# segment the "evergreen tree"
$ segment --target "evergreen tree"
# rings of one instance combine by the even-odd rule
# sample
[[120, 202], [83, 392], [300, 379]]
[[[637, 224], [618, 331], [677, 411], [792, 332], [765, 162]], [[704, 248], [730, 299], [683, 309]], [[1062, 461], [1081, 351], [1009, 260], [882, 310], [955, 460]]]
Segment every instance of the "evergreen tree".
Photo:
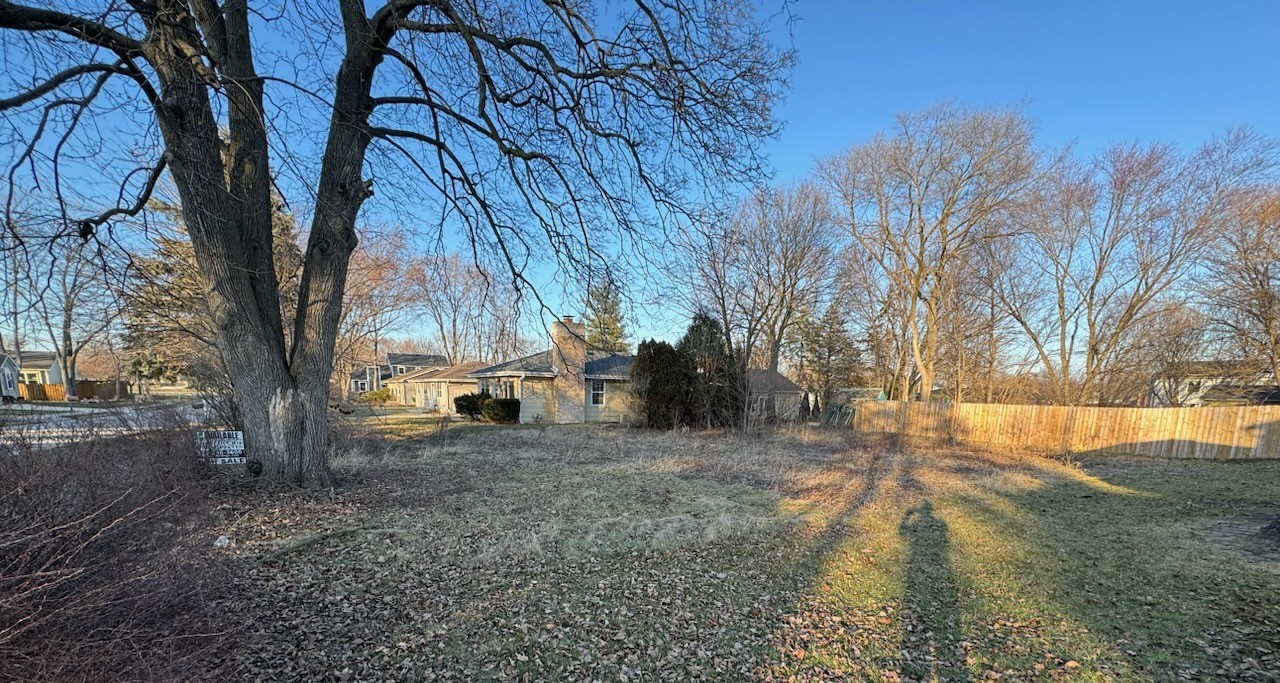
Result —
[[[153, 377], [184, 375], [199, 389], [221, 395], [229, 395], [230, 383], [215, 344], [216, 333], [199, 276], [193, 248], [180, 217], [180, 209], [173, 205], [154, 203], [149, 210], [167, 221], [166, 230], [154, 237], [152, 253], [135, 257], [125, 292], [125, 342], [131, 366]], [[277, 199], [273, 219], [273, 248], [286, 340], [292, 334], [292, 319], [289, 312], [296, 309], [302, 258], [295, 221], [282, 202]]]
[[625, 330], [622, 313], [622, 290], [613, 278], [606, 277], [603, 281], [588, 288], [585, 302], [586, 316], [586, 343], [589, 349], [619, 353], [627, 353], [630, 349]]
[[808, 318], [797, 327], [796, 341], [800, 351], [801, 380], [805, 387], [816, 394], [820, 401], [815, 400], [815, 405], [825, 406], [831, 402], [836, 388], [855, 386], [861, 381], [861, 355], [857, 341], [847, 329], [844, 317], [836, 306], [830, 305], [820, 318]]
[[686, 411], [685, 404], [686, 396], [685, 383], [687, 375], [683, 368], [684, 362], [680, 354], [669, 343], [643, 339], [638, 345], [631, 372], [632, 389], [643, 412], [647, 427], [659, 429], [671, 429], [681, 422]]
[[710, 427], [726, 427], [738, 424], [743, 414], [747, 396], [746, 375], [745, 368], [736, 360], [719, 321], [702, 312], [695, 314], [685, 334], [675, 347], [684, 360], [687, 396], [686, 421], [692, 424]]

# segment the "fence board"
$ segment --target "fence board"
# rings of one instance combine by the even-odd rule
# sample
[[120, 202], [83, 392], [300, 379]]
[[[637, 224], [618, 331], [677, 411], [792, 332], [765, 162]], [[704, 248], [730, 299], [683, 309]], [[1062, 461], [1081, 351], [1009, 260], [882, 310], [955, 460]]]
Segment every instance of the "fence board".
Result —
[[[76, 384], [76, 393], [78, 398], [84, 400], [95, 398], [105, 400], [129, 397], [129, 385], [122, 383], [119, 387], [119, 396], [117, 396], [117, 385], [113, 382], [79, 381]], [[19, 396], [25, 401], [66, 401], [66, 387], [61, 384], [45, 384], [28, 382], [18, 384]]]
[[1182, 408], [1116, 408], [936, 403], [883, 401], [858, 403], [851, 420], [853, 430], [865, 433], [897, 433], [909, 436], [1038, 450], [1130, 454], [1182, 459], [1251, 459], [1280, 458], [1280, 406], [1229, 406]]

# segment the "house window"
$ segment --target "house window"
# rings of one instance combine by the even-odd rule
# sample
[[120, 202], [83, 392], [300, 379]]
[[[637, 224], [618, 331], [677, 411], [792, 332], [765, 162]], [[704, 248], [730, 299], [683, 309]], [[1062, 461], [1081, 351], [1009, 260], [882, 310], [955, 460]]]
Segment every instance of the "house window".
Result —
[[397, 375], [405, 374], [406, 370], [405, 366], [396, 366], [395, 370]]
[[598, 380], [592, 380], [591, 387], [591, 405], [603, 405], [605, 402], [605, 381], [596, 379]]

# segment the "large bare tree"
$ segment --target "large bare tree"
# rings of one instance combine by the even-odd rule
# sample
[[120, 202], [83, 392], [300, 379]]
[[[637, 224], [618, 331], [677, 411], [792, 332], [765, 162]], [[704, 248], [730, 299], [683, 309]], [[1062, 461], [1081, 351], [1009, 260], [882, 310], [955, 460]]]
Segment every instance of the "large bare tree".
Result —
[[[158, 179], [167, 172], [178, 190], [217, 337], [240, 406], [247, 447], [269, 480], [314, 484], [329, 483], [327, 395], [357, 217], [376, 184], [367, 158], [398, 160], [389, 187], [397, 187], [402, 170], [413, 170], [418, 195], [434, 200], [441, 224], [457, 229], [475, 246], [502, 255], [519, 281], [526, 256], [545, 251], [570, 268], [592, 261], [610, 230], [617, 241], [639, 240], [714, 179], [758, 172], [757, 142], [777, 128], [770, 114], [789, 57], [775, 50], [754, 6], [744, 0], [623, 3], [616, 16], [597, 17], [594, 4], [557, 0], [391, 0], [379, 6], [355, 0], [251, 6], [248, 0], [63, 0], [38, 6], [0, 0], [0, 28], [7, 64], [0, 103], [10, 135], [26, 144], [10, 165], [10, 186], [55, 187], [68, 229], [87, 238], [122, 214], [140, 213]], [[297, 174], [311, 193], [312, 215], [291, 335], [285, 333], [271, 248], [272, 152], [289, 167], [305, 166], [308, 135], [316, 137], [315, 163]], [[122, 181], [110, 192], [70, 177], [82, 161], [114, 152], [122, 164], [103, 177]], [[76, 215], [73, 207], [110, 197], [107, 207], [96, 215]], [[325, 104], [318, 122], [300, 111], [311, 100]], [[82, 195], [76, 203], [60, 201], [70, 191]]]
[[815, 184], [808, 182], [789, 187], [763, 187], [743, 199], [723, 227], [683, 236], [686, 266], [679, 277], [691, 311], [704, 310], [716, 313], [736, 352], [761, 367], [777, 370], [787, 333], [831, 291], [838, 267], [839, 241], [825, 192]]
[[[25, 302], [21, 307], [36, 338], [42, 337], [53, 351], [68, 398], [74, 400], [77, 396], [76, 380], [80, 355], [93, 344], [102, 340], [121, 314], [119, 280], [111, 275], [120, 272], [121, 254], [96, 250], [94, 245], [43, 238], [38, 246], [23, 253], [19, 265], [16, 294]], [[35, 234], [28, 234], [29, 244], [35, 246]]]
[[1235, 188], [1246, 187], [1271, 166], [1271, 144], [1250, 131], [1239, 130], [1209, 143], [1194, 153], [1184, 154], [1168, 146], [1129, 144], [1112, 146], [1086, 162], [1064, 152], [1041, 176], [1042, 181], [1033, 201], [1027, 203], [1018, 230], [996, 250], [1002, 263], [1000, 277], [994, 279], [995, 292], [1025, 334], [1053, 388], [1053, 401], [1064, 404], [1108, 403], [1130, 401], [1133, 390], [1107, 391], [1107, 387], [1120, 387], [1144, 336], [1135, 334], [1165, 309], [1155, 304], [1182, 284], [1181, 278], [1200, 264], [1223, 225]]
[[1224, 216], [1222, 229], [1211, 250], [1198, 289], [1206, 304], [1206, 312], [1227, 347], [1244, 358], [1261, 360], [1273, 377], [1280, 379], [1280, 187], [1235, 193]]
[[[1030, 123], [1015, 111], [967, 110], [943, 103], [919, 113], [898, 115], [893, 132], [875, 138], [823, 163], [819, 172], [838, 200], [846, 227], [869, 261], [878, 267], [880, 277], [902, 302], [913, 373], [920, 379], [914, 383], [920, 400], [929, 401], [937, 374], [943, 316], [957, 284], [957, 264], [1021, 198], [1029, 186], [1036, 163]], [[894, 382], [901, 387], [913, 384], [904, 374]]]
[[496, 362], [507, 359], [516, 344], [522, 301], [517, 290], [498, 280], [484, 268], [455, 253], [445, 255], [429, 254], [416, 259], [411, 265], [412, 311], [419, 315], [430, 333], [429, 342], [452, 364], [474, 361]]

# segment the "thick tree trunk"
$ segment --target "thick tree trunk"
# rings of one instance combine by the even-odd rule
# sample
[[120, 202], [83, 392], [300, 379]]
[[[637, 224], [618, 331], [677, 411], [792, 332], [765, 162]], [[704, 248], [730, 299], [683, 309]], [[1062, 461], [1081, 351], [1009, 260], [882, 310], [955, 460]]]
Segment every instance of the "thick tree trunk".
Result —
[[305, 254], [291, 348], [286, 349], [272, 250], [271, 202], [267, 136], [262, 113], [262, 85], [254, 71], [245, 2], [228, 2], [223, 20], [200, 17], [224, 80], [230, 82], [227, 141], [224, 146], [208, 95], [207, 76], [180, 49], [194, 29], [194, 19], [178, 5], [167, 5], [172, 15], [153, 29], [163, 36], [150, 44], [148, 57], [160, 78], [162, 104], [156, 112], [216, 331], [216, 341], [232, 383], [235, 408], [242, 423], [248, 456], [262, 463], [262, 477], [269, 481], [308, 485], [329, 485], [327, 405], [334, 349], [349, 258], [356, 245], [354, 225], [359, 208], [370, 192], [361, 177], [369, 137], [367, 122], [372, 106], [370, 86], [379, 57], [357, 3], [349, 7], [348, 53], [339, 72], [331, 126], [317, 190], [315, 216]]

